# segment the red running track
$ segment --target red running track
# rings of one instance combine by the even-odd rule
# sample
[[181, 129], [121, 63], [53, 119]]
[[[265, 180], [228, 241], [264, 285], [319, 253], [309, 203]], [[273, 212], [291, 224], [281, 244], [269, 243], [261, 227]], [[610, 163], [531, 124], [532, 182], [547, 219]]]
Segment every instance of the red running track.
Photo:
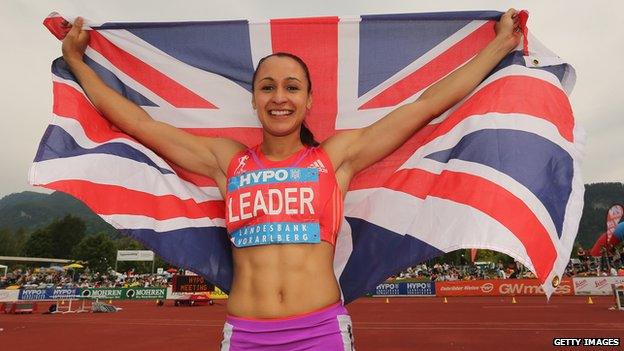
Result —
[[[355, 346], [358, 351], [387, 350], [553, 350], [552, 341], [553, 337], [619, 337], [624, 343], [624, 311], [608, 310], [613, 304], [613, 297], [593, 297], [594, 304], [587, 304], [587, 297], [568, 297], [554, 296], [548, 304], [544, 297], [517, 297], [514, 305], [511, 298], [477, 297], [451, 297], [446, 304], [441, 298], [390, 298], [387, 304], [385, 298], [363, 298], [347, 306], [354, 322]], [[219, 301], [213, 306], [189, 307], [174, 307], [170, 300], [160, 308], [152, 301], [121, 301], [113, 304], [124, 309], [118, 313], [98, 314], [89, 313], [44, 315], [40, 313], [29, 315], [0, 315], [0, 350], [86, 350], [90, 351], [103, 350], [159, 351], [170, 350], [218, 350], [225, 314], [225, 301]], [[582, 348], [559, 347], [558, 350], [621, 350], [621, 347]], [[48, 303], [39, 303], [39, 311], [47, 309]]]

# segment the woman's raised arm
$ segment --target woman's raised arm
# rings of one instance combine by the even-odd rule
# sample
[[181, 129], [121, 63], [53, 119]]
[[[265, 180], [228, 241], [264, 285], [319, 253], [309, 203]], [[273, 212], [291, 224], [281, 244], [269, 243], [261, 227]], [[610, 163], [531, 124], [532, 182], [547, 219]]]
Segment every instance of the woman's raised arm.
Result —
[[337, 134], [324, 142], [323, 146], [331, 158], [339, 178], [344, 178], [348, 181], [342, 180], [343, 187], [358, 172], [388, 155], [400, 146], [416, 132], [424, 126], [433, 118], [439, 115], [468, 95], [511, 50], [517, 46], [521, 37], [516, 10], [510, 9], [504, 14], [496, 25], [496, 37], [477, 55], [467, 63], [427, 89], [415, 102], [399, 107], [370, 126], [360, 129]]
[[165, 158], [190, 171], [214, 178], [221, 178], [234, 154], [243, 149], [243, 145], [230, 139], [218, 138], [198, 137], [168, 124], [154, 120], [141, 108], [106, 85], [100, 78], [83, 60], [83, 55], [89, 40], [89, 33], [82, 29], [83, 19], [78, 17], [64, 39], [62, 45], [63, 57], [93, 105], [112, 123], [124, 132], [135, 138]]

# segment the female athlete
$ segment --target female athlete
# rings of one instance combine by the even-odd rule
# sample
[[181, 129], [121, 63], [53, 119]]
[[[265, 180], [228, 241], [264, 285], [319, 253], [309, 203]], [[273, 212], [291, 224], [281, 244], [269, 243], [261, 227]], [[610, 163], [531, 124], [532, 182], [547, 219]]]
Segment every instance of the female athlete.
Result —
[[429, 121], [462, 99], [476, 87], [507, 53], [518, 45], [521, 36], [516, 10], [509, 9], [495, 26], [496, 37], [469, 62], [429, 88], [414, 102], [400, 107], [368, 127], [335, 134], [319, 144], [303, 123], [313, 102], [312, 85], [306, 64], [296, 56], [285, 53], [273, 54], [261, 60], [253, 76], [252, 103], [263, 129], [263, 143], [251, 148], [231, 139], [199, 137], [153, 119], [142, 109], [110, 88], [82, 60], [90, 35], [82, 29], [83, 20], [79, 17], [68, 30], [62, 46], [64, 59], [95, 107], [113, 124], [165, 158], [191, 171], [214, 179], [226, 203], [226, 222], [233, 249], [234, 276], [227, 306], [227, 316], [221, 346], [223, 350], [351, 350], [353, 343], [350, 317], [341, 302], [341, 294], [333, 269], [334, 246], [342, 217], [342, 203], [352, 178], [359, 172], [392, 152]]

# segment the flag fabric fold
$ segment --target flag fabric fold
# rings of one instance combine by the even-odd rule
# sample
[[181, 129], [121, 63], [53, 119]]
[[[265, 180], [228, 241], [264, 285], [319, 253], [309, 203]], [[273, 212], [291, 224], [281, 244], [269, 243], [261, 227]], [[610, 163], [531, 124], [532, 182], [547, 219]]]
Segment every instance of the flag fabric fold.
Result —
[[[574, 69], [542, 45], [523, 27], [525, 38], [470, 95], [424, 127], [395, 152], [356, 176], [345, 199], [345, 214], [336, 246], [334, 269], [346, 303], [373, 290], [382, 280], [409, 266], [443, 253], [464, 248], [485, 248], [507, 253], [536, 273], [548, 297], [553, 292], [567, 264], [581, 217], [584, 190], [580, 170], [584, 134], [576, 123], [567, 97], [575, 82]], [[307, 123], [320, 141], [337, 132], [367, 126], [399, 106], [414, 101], [428, 87], [468, 61], [494, 38], [494, 24], [501, 12], [454, 12], [438, 13], [278, 19], [256, 22], [243, 20], [210, 22], [108, 23], [86, 22], [91, 36], [84, 60], [108, 85], [147, 111], [152, 117], [201, 136], [231, 137], [251, 147], [261, 142], [261, 129], [250, 105], [252, 73], [260, 58], [282, 50], [300, 56], [309, 66], [314, 88], [314, 102]], [[52, 119], [43, 137], [28, 178], [31, 184], [69, 193], [79, 199], [111, 225], [147, 245], [168, 261], [195, 271], [228, 292], [232, 278], [232, 258], [229, 238], [225, 230], [223, 200], [212, 180], [180, 169], [114, 127], [94, 108], [61, 57], [52, 63], [54, 105]], [[63, 16], [53, 13], [43, 23], [61, 40]]]

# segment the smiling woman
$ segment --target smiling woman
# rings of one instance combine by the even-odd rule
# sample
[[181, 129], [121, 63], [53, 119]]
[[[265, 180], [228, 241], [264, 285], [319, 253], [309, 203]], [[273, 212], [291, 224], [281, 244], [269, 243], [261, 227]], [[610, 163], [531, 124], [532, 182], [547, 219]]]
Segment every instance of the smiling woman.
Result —
[[[299, 106], [299, 110], [303, 110], [303, 119], [300, 123], [300, 139], [303, 144], [309, 146], [318, 146], [319, 144], [314, 138], [313, 134], [307, 127], [305, 123], [305, 117], [312, 105], [312, 83], [308, 67], [303, 60], [296, 56], [288, 53], [279, 52], [265, 57], [259, 61], [257, 69], [254, 72], [252, 79], [252, 93], [259, 89], [262, 93], [253, 95], [252, 106], [256, 111], [259, 105], [265, 105], [272, 94], [276, 94], [289, 93], [289, 100], [295, 103], [306, 104], [303, 106]], [[291, 117], [295, 113], [300, 111], [291, 109], [298, 106], [293, 106], [289, 107], [284, 104], [283, 97], [279, 97], [268, 112], [271, 116], [286, 116]], [[278, 77], [263, 76], [269, 68], [264, 67], [268, 65], [276, 65], [281, 72], [275, 72], [275, 74], [281, 74], [286, 76]], [[258, 116], [263, 126], [264, 131], [267, 131], [266, 126], [263, 121], [260, 111], [258, 111]], [[279, 105], [281, 102], [283, 106]]]
[[416, 101], [398, 108], [368, 127], [338, 133], [318, 144], [303, 123], [312, 105], [312, 84], [308, 68], [299, 57], [286, 53], [277, 53], [260, 60], [253, 77], [252, 105], [262, 126], [263, 141], [252, 149], [232, 139], [200, 137], [151, 118], [147, 112], [106, 85], [93, 69], [83, 62], [84, 51], [89, 41], [89, 33], [81, 29], [83, 22], [79, 17], [72, 26], [66, 25], [67, 34], [63, 42], [63, 57], [94, 106], [113, 124], [162, 156], [188, 170], [214, 179], [226, 203], [226, 223], [232, 246], [234, 273], [227, 309], [228, 314], [223, 333], [222, 350], [260, 349], [265, 350], [283, 349], [286, 344], [290, 350], [307, 349], [338, 350], [352, 349], [353, 341], [351, 320], [341, 300], [341, 294], [333, 269], [334, 248], [342, 221], [344, 195], [356, 174], [394, 151], [432, 119], [469, 94], [499, 62], [508, 53], [518, 44], [521, 37], [516, 10], [508, 10], [496, 26], [496, 37], [474, 58], [426, 90]]

